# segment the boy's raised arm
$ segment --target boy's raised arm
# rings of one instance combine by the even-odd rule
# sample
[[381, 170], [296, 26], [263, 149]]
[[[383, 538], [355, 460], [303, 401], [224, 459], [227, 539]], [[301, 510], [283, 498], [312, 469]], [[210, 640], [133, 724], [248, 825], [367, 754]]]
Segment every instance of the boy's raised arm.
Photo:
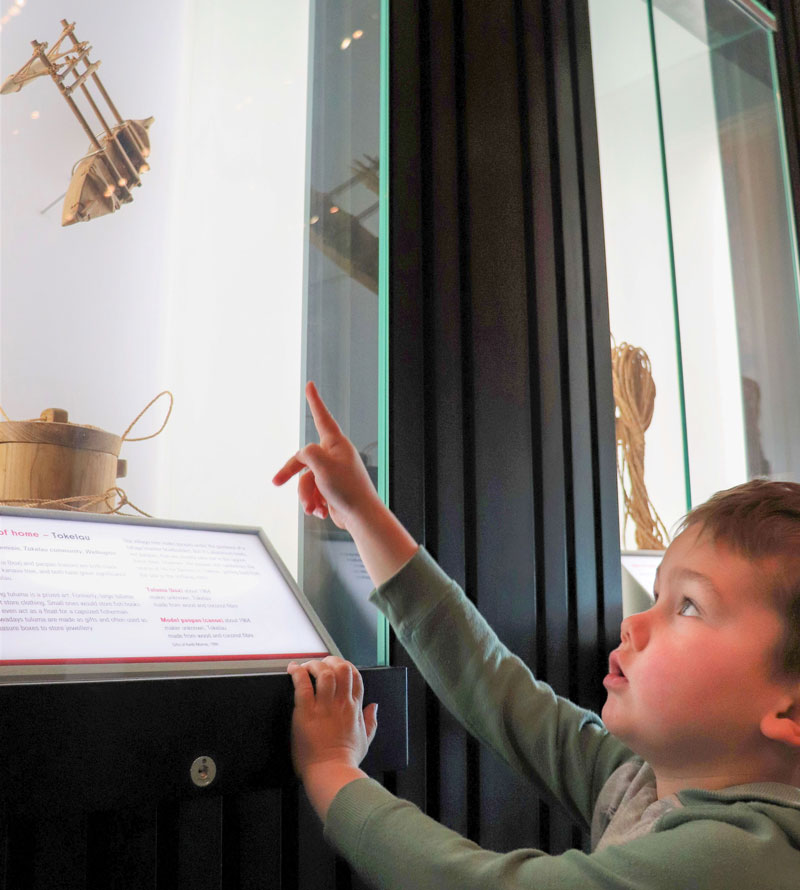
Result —
[[306, 395], [321, 442], [307, 445], [290, 458], [273, 479], [274, 484], [281, 485], [299, 473], [298, 490], [300, 502], [305, 512], [324, 519], [328, 514], [337, 526], [348, 531], [353, 538], [366, 569], [376, 587], [392, 577], [417, 551], [418, 545], [401, 523], [381, 500], [355, 447], [343, 433], [323, 402], [313, 382], [306, 385]]
[[[537, 683], [527, 668], [502, 645], [461, 591], [425, 553], [420, 553], [417, 543], [379, 498], [359, 454], [325, 407], [312, 382], [305, 390], [321, 442], [305, 446], [273, 478], [278, 485], [299, 474], [299, 497], [305, 513], [330, 518], [352, 535], [376, 589], [375, 602], [389, 618], [399, 638], [439, 698], [475, 737], [491, 747], [497, 754], [546, 793], [559, 800], [583, 824], [589, 825], [594, 797], [605, 778], [630, 753], [619, 743], [612, 746], [598, 718], [558, 698], [546, 684]], [[363, 775], [350, 756], [332, 760], [325, 744], [311, 743], [338, 733], [343, 724], [335, 714], [360, 713], [361, 703], [353, 707], [348, 694], [334, 695], [330, 708], [316, 696], [309, 697], [311, 666], [290, 666], [297, 696], [292, 744], [295, 764], [317, 813], [324, 819], [338, 790]], [[364, 730], [359, 729], [345, 747], [355, 750]], [[309, 746], [309, 756], [297, 756], [302, 746]]]
[[[279, 486], [298, 474], [298, 497], [305, 512], [323, 519], [328, 515], [337, 526], [348, 531], [354, 540], [366, 569], [376, 587], [393, 577], [418, 550], [418, 545], [378, 496], [358, 451], [341, 430], [319, 395], [312, 381], [306, 385], [306, 395], [321, 442], [307, 445], [290, 458], [272, 479]], [[295, 768], [303, 782], [312, 805], [324, 822], [332, 799], [344, 785], [365, 775], [358, 767], [375, 732], [377, 705], [371, 705], [362, 712], [363, 687], [357, 671], [342, 659], [330, 657], [322, 661], [313, 661], [304, 665], [290, 664], [289, 669], [295, 688], [295, 709], [293, 717], [292, 749]], [[312, 686], [310, 676], [317, 678], [316, 692]]]

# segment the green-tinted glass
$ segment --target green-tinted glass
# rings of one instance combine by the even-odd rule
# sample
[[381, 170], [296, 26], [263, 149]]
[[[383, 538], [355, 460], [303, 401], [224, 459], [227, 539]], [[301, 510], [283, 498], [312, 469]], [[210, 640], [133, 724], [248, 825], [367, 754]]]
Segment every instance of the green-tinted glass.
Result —
[[[380, 217], [379, 254], [379, 334], [378, 355], [379, 417], [378, 454], [379, 458], [378, 491], [384, 503], [389, 504], [389, 357], [388, 353], [389, 335], [389, 105], [389, 0], [381, 0], [380, 113]], [[389, 622], [381, 613], [377, 613], [377, 660], [380, 665], [389, 664]]]
[[[387, 500], [387, 275], [387, 88], [387, 0], [317, 0], [312, 4], [311, 73], [309, 80], [308, 182], [309, 218], [306, 263], [304, 369], [306, 379], [314, 379], [330, 409], [358, 449], [383, 499]], [[366, 599], [372, 586], [350, 536], [332, 523], [300, 515], [300, 582], [306, 593], [345, 656], [360, 665], [387, 663], [387, 622]], [[300, 427], [303, 440], [315, 440], [314, 422], [307, 411]]]

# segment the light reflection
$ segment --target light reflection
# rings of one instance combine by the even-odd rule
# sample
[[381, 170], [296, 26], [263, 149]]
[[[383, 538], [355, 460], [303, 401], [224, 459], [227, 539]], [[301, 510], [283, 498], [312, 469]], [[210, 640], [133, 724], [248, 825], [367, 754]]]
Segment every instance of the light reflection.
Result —
[[342, 39], [341, 46], [340, 44], [342, 50], [346, 50], [351, 44], [353, 38], [347, 37], [343, 40]]

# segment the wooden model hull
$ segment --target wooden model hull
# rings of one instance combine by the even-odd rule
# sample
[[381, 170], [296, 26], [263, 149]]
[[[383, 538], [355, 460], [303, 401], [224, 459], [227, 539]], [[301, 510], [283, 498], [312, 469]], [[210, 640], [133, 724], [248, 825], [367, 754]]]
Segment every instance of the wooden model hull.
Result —
[[130, 190], [140, 184], [140, 174], [149, 169], [147, 162], [150, 150], [148, 130], [153, 121], [152, 117], [142, 120], [128, 120], [113, 128], [110, 135], [104, 135], [100, 140], [101, 150], [90, 153], [76, 164], [65, 198], [62, 215], [62, 226], [89, 220], [118, 210], [120, 206], [133, 200]]

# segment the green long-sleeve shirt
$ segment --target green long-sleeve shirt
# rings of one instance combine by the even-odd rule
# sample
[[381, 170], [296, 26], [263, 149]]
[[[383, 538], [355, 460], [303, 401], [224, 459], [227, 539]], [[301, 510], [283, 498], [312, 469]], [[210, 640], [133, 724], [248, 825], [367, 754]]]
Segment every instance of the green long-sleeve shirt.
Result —
[[473, 734], [532, 782], [540, 793], [560, 801], [581, 827], [592, 830], [593, 853], [572, 850], [555, 857], [531, 848], [501, 854], [482, 849], [368, 779], [355, 780], [340, 790], [328, 812], [324, 833], [344, 857], [375, 887], [402, 890], [681, 890], [800, 890], [800, 789], [773, 782], [714, 791], [688, 790], [658, 801], [651, 769], [606, 730], [599, 717], [557, 696], [504, 647], [455, 583], [447, 577], [423, 549], [395, 576], [373, 593], [373, 601], [387, 614], [398, 635], [436, 694]]

